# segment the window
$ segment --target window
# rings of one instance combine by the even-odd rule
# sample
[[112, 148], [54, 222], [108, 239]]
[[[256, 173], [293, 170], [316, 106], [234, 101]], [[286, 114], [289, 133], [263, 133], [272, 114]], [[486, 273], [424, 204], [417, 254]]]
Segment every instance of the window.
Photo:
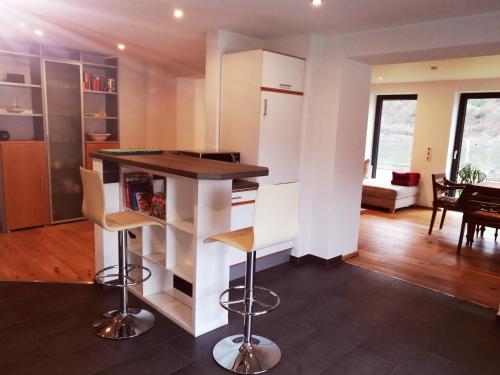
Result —
[[404, 172], [410, 170], [413, 136], [416, 113], [416, 105], [417, 95], [378, 95], [376, 101], [375, 120], [372, 153], [372, 177], [391, 179], [392, 175], [392, 171], [400, 171]]
[[486, 175], [488, 180], [500, 181], [500, 93], [468, 93], [460, 95], [460, 100], [451, 172], [451, 179], [457, 181], [458, 171], [469, 162], [475, 168], [482, 170]]

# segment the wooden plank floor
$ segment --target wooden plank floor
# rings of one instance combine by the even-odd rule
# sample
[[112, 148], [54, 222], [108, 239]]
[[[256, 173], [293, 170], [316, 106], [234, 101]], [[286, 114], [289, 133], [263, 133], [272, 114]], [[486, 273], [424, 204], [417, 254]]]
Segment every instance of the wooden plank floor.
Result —
[[76, 222], [4, 233], [0, 233], [0, 280], [79, 282], [88, 282], [92, 280], [94, 269], [94, 244], [93, 225], [87, 221]]
[[359, 240], [359, 256], [349, 259], [350, 263], [432, 289], [492, 308], [498, 309], [500, 298], [500, 236], [497, 243], [494, 242], [494, 229], [487, 229], [483, 238], [476, 237], [472, 248], [464, 246], [460, 256], [455, 255], [461, 221], [461, 214], [448, 211], [443, 229], [439, 230], [440, 213], [438, 213], [432, 236], [427, 235], [431, 214], [430, 210], [418, 208], [401, 209], [394, 214], [369, 209], [361, 217]]

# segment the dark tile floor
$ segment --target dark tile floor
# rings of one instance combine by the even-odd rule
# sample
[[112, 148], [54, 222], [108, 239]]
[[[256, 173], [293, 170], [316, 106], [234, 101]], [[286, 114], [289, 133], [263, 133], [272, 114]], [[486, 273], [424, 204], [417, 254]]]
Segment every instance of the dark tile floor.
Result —
[[[311, 264], [302, 265], [286, 264], [256, 274], [258, 284], [274, 289], [281, 296], [282, 304], [278, 310], [256, 320], [255, 332], [276, 340], [283, 352], [282, 362], [270, 373], [291, 375], [338, 374], [428, 374], [500, 374], [500, 322], [493, 311], [347, 264], [342, 264], [329, 268]], [[227, 373], [215, 364], [211, 357], [211, 348], [221, 338], [241, 331], [241, 320], [232, 317], [229, 325], [195, 339], [158, 313], [157, 323], [152, 331], [135, 339], [118, 342], [101, 339], [90, 333], [90, 322], [101, 312], [117, 306], [116, 290], [103, 291], [95, 286], [83, 285], [1, 282], [0, 290], [0, 374], [59, 375], [100, 374], [140, 375], [155, 374], [189, 374], [206, 375]], [[134, 305], [144, 305], [139, 300], [130, 298]]]

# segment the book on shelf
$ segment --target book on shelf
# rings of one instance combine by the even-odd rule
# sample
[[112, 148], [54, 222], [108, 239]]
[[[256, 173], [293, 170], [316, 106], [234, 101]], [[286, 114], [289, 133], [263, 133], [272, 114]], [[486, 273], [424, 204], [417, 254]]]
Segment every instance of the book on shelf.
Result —
[[153, 193], [153, 188], [150, 175], [144, 172], [130, 172], [124, 174], [124, 205], [129, 208], [135, 210], [139, 210], [139, 205], [137, 199], [137, 193]]

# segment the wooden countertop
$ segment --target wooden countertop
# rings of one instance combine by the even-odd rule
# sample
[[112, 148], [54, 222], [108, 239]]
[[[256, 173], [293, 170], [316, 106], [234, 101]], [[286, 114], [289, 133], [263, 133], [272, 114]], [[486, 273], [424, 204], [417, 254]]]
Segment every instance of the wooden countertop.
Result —
[[197, 179], [215, 180], [238, 179], [252, 177], [266, 176], [269, 173], [268, 168], [258, 166], [242, 164], [236, 164], [212, 160], [179, 155], [168, 154], [158, 155], [124, 155], [122, 156], [97, 153], [90, 153], [91, 157], [105, 161], [137, 167], [155, 171]]

